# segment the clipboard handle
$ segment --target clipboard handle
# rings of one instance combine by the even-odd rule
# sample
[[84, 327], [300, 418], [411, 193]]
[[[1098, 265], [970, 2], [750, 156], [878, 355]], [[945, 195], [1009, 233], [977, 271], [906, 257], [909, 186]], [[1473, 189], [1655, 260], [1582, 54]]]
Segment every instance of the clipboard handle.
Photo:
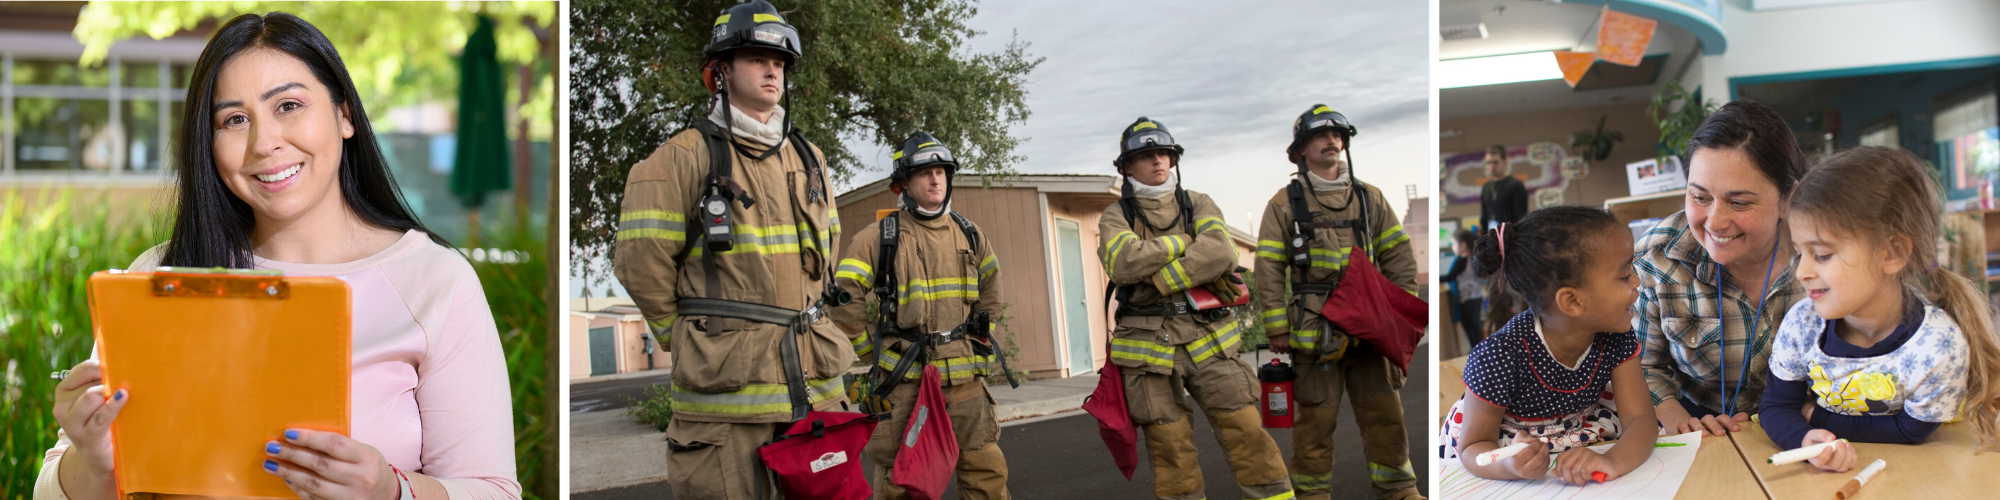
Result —
[[281, 272], [274, 270], [254, 270], [215, 268], [189, 268], [161, 267], [150, 277], [150, 290], [154, 297], [215, 298], [234, 298], [284, 300], [290, 298], [290, 286], [284, 280]]

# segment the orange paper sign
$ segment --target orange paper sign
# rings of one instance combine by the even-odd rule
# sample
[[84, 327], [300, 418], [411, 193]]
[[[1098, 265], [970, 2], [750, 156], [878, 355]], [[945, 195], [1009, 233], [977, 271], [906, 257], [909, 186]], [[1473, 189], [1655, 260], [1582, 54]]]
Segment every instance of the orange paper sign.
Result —
[[1605, 9], [1600, 20], [1598, 34], [1597, 54], [1599, 58], [1614, 63], [1627, 66], [1636, 66], [1641, 62], [1657, 26], [1657, 21], [1646, 18]]
[[95, 337], [106, 390], [128, 389], [133, 398], [111, 426], [117, 488], [121, 497], [134, 493], [272, 497], [296, 496], [281, 479], [262, 470], [265, 443], [280, 440], [285, 429], [302, 428], [350, 434], [351, 306], [350, 289], [341, 279], [222, 274], [134, 273], [109, 271], [94, 273], [88, 281]]
[[1597, 54], [1576, 52], [1565, 50], [1558, 50], [1553, 53], [1563, 76], [1564, 81], [1571, 87], [1575, 87], [1597, 58]]

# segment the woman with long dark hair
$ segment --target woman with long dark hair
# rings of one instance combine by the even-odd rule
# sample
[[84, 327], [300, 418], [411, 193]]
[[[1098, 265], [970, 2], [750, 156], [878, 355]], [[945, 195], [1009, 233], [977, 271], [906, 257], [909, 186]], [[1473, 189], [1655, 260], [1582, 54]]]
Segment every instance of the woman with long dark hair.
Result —
[[1688, 185], [1684, 210], [1664, 219], [1637, 241], [1634, 267], [1641, 279], [1641, 295], [1632, 324], [1643, 345], [1642, 365], [1658, 418], [1669, 435], [1699, 430], [1714, 435], [1735, 431], [1757, 409], [1767, 376], [1771, 342], [1788, 307], [1800, 298], [1802, 289], [1792, 275], [1797, 259], [1786, 225], [1786, 204], [1808, 164], [1785, 120], [1775, 110], [1753, 101], [1741, 100], [1725, 104], [1699, 126], [1686, 147]]
[[[496, 326], [471, 264], [418, 221], [404, 205], [348, 73], [332, 43], [312, 25], [288, 13], [237, 16], [216, 30], [195, 66], [178, 135], [178, 208], [171, 239], [138, 257], [132, 270], [171, 266], [275, 269], [294, 276], [339, 276], [347, 282], [353, 293], [352, 435], [286, 428], [283, 439], [263, 444], [263, 470], [284, 479], [301, 498], [519, 498], [508, 382]], [[62, 428], [57, 445], [47, 452], [34, 499], [108, 499], [116, 497], [109, 426], [126, 403], [151, 396], [121, 389], [106, 396], [95, 358], [77, 365], [58, 386], [54, 412]]]

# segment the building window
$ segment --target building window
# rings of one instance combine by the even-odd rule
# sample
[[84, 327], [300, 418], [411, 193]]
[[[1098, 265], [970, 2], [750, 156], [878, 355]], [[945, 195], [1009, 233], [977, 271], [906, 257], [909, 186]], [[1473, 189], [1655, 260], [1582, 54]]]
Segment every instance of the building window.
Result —
[[19, 58], [10, 53], [0, 55], [0, 154], [0, 176], [16, 177], [56, 174], [63, 176], [115, 176], [137, 174], [163, 178], [173, 165], [170, 155], [174, 119], [182, 112], [190, 66], [163, 60], [109, 60], [100, 67], [86, 68], [73, 61]]

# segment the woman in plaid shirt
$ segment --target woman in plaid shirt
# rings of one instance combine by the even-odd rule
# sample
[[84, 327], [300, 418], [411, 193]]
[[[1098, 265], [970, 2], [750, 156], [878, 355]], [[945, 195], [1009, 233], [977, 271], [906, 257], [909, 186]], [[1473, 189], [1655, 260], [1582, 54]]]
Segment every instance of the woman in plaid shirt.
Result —
[[1792, 275], [1796, 257], [1785, 224], [1785, 202], [1808, 166], [1785, 120], [1770, 108], [1746, 99], [1725, 104], [1701, 124], [1686, 147], [1688, 185], [1684, 210], [1661, 221], [1635, 244], [1635, 265], [1642, 282], [1633, 326], [1642, 343], [1642, 363], [1658, 417], [1668, 434], [1701, 430], [1715, 436], [1736, 429], [1757, 407], [1767, 375], [1771, 341], [1788, 307], [1803, 296]]

